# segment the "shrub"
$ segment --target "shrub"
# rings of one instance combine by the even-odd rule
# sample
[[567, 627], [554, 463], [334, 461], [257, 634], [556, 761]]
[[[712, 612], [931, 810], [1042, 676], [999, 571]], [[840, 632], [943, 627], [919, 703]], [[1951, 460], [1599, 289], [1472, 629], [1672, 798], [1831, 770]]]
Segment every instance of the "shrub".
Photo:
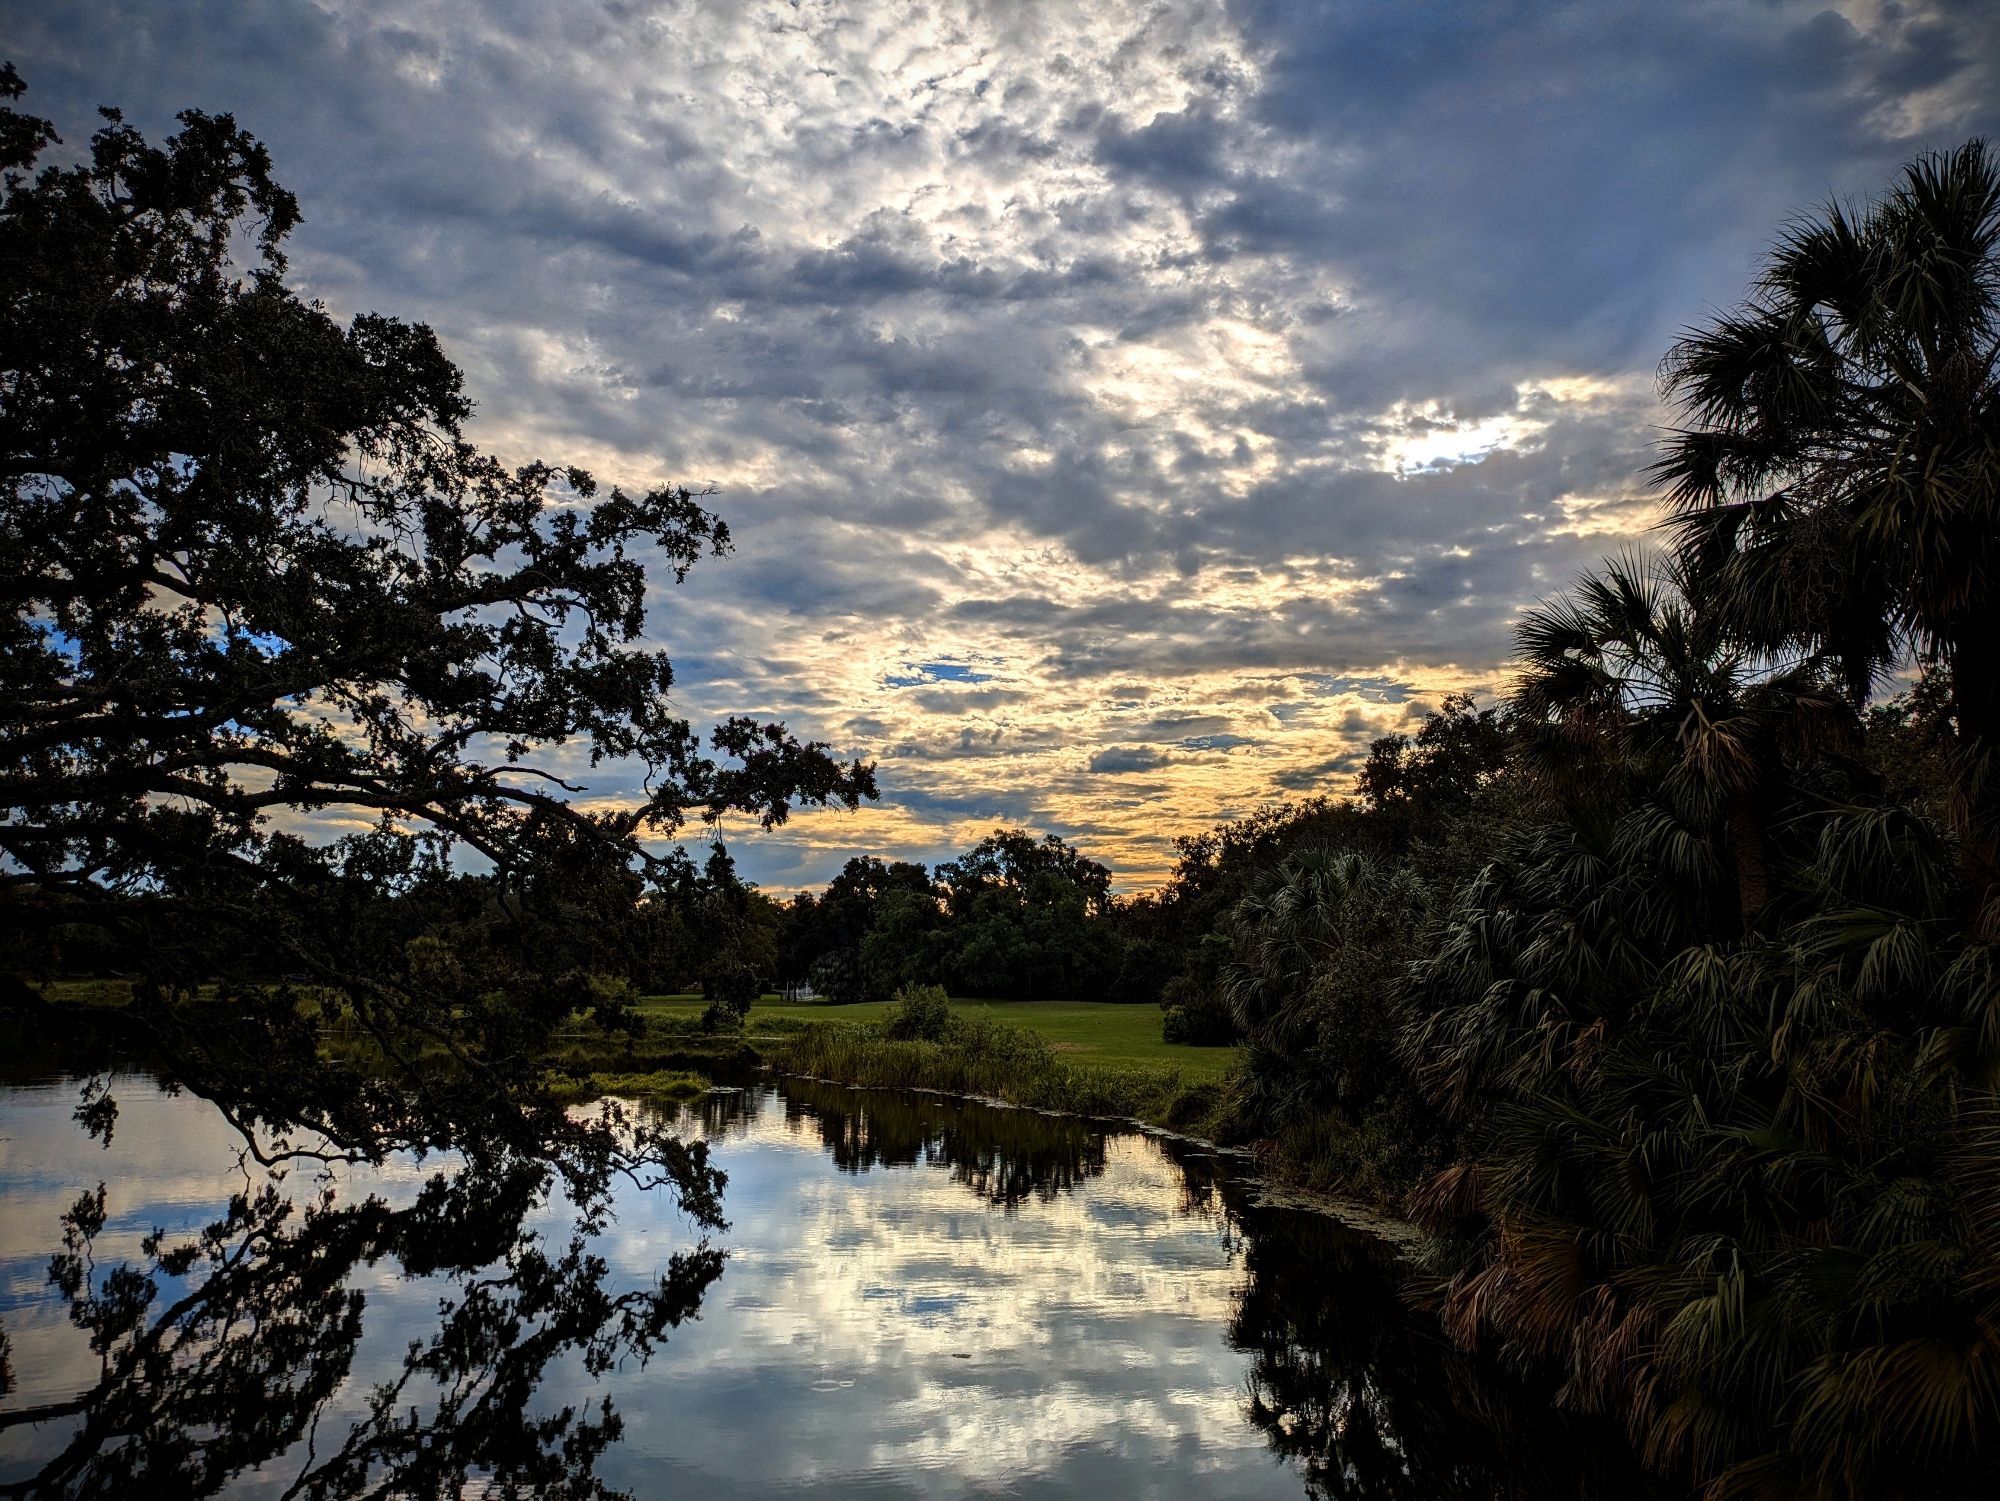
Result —
[[752, 1000], [738, 995], [712, 997], [700, 1016], [701, 1031], [708, 1034], [739, 1032], [743, 1030]]
[[1202, 945], [1201, 963], [1166, 983], [1159, 1000], [1164, 1012], [1162, 1036], [1164, 1042], [1200, 1046], [1222, 1046], [1234, 1044], [1241, 1036], [1233, 1012], [1222, 992], [1217, 972], [1217, 957], [1227, 945], [1212, 939]]
[[944, 1042], [952, 1027], [952, 1015], [947, 994], [942, 987], [934, 985], [905, 985], [897, 990], [894, 1003], [885, 1022], [885, 1035], [892, 1040]]
[[1237, 1029], [1228, 1007], [1219, 1000], [1211, 997], [1194, 997], [1184, 1003], [1170, 1006], [1163, 1013], [1162, 1038], [1166, 1043], [1198, 1046], [1230, 1046], [1237, 1040]]

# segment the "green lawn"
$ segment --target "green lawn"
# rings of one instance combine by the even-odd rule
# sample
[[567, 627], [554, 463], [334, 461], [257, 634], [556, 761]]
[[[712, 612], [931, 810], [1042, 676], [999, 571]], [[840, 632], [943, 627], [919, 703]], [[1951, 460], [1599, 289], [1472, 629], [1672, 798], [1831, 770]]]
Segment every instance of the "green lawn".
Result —
[[[1202, 1048], [1165, 1044], [1160, 1037], [1162, 1012], [1153, 1005], [1042, 1001], [952, 1001], [955, 1010], [980, 1011], [1039, 1032], [1067, 1058], [1079, 1064], [1144, 1064], [1177, 1068], [1189, 1084], [1219, 1079], [1231, 1069], [1240, 1054], [1236, 1048]], [[889, 1011], [889, 1003], [877, 1002], [843, 1005], [787, 1003], [773, 998], [760, 999], [750, 1014], [749, 1027], [753, 1034], [760, 1019], [783, 1016], [810, 1021], [877, 1021]], [[649, 996], [640, 1007], [645, 1013], [663, 1016], [699, 1016], [704, 1004], [695, 996]]]
[[[1160, 1037], [1162, 1012], [1154, 1005], [1043, 1001], [1023, 1002], [954, 1000], [951, 1005], [961, 1011], [980, 1011], [1039, 1032], [1068, 1060], [1081, 1064], [1166, 1066], [1177, 1069], [1188, 1085], [1218, 1080], [1231, 1070], [1241, 1053], [1237, 1048], [1200, 1048], [1165, 1044]], [[891, 1003], [877, 1002], [843, 1005], [788, 1003], [769, 995], [758, 1001], [749, 1018], [749, 1031], [754, 1044], [760, 1021], [793, 1018], [809, 1022], [882, 1020]], [[128, 981], [58, 981], [49, 988], [59, 999], [121, 1005], [130, 997]], [[639, 1008], [647, 1015], [692, 1019], [699, 1016], [705, 1005], [697, 995], [668, 995], [646, 997]]]

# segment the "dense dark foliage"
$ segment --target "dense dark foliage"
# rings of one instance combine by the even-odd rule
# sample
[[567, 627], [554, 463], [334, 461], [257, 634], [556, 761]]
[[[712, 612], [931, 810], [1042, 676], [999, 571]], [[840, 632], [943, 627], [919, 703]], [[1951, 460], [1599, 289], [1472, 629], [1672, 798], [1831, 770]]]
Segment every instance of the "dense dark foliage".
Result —
[[1674, 510], [1674, 537], [1699, 586], [1701, 607], [1733, 639], [1766, 652], [1818, 655], [1858, 709], [1882, 674], [1913, 651], [1939, 663], [1948, 695], [1955, 789], [1953, 828], [1980, 937], [2000, 939], [2000, 634], [1993, 627], [2000, 549], [2000, 165], [1984, 141], [1913, 161], [1887, 195], [1859, 212], [1834, 203], [1786, 230], [1743, 307], [1684, 337], [1665, 361], [1666, 388], [1689, 424], [1673, 437], [1655, 471]]
[[884, 999], [906, 985], [941, 984], [957, 995], [999, 999], [1153, 999], [1152, 994], [1126, 995], [1131, 944], [1120, 931], [1106, 867], [1083, 856], [1060, 838], [1002, 829], [984, 839], [966, 854], [928, 871], [920, 864], [855, 857], [821, 894], [801, 893], [786, 908], [780, 951], [784, 981], [807, 981], [815, 992], [834, 1002]]
[[[1720, 1495], [1973, 1497], [2000, 1485], [1991, 1433], [2000, 1416], [2000, 973], [1993, 923], [1990, 550], [1996, 503], [2000, 171], [1978, 145], [1914, 164], [1886, 199], [1857, 218], [1837, 208], [1786, 233], [1747, 308], [1688, 336], [1668, 360], [1668, 387], [1690, 419], [1660, 467], [1678, 511], [1673, 556], [1655, 570], [1614, 564], [1522, 622], [1518, 692], [1526, 765], [1550, 789], [1549, 811], [1512, 829], [1499, 858], [1462, 889], [1406, 989], [1408, 1059], [1457, 1132], [1461, 1159], [1415, 1198], [1446, 1247], [1438, 1303], [1454, 1336], [1560, 1372], [1566, 1400], [1621, 1416], [1651, 1462]], [[1910, 698], [1863, 713], [1866, 691], [1884, 666], [1915, 656], [1930, 666]]]

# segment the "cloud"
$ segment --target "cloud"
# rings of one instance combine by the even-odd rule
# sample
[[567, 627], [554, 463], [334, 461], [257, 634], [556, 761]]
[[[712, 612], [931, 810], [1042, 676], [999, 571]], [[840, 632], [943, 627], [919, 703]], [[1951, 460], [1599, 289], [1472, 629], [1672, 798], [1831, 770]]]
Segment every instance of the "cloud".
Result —
[[[110, 0], [15, 17], [11, 56], [75, 148], [104, 102], [156, 133], [184, 106], [231, 111], [266, 140], [308, 215], [293, 248], [296, 277], [338, 312], [378, 309], [432, 322], [466, 370], [482, 441], [507, 456], [564, 458], [626, 483], [714, 483], [738, 552], [657, 593], [651, 629], [677, 656], [676, 704], [693, 717], [774, 713], [847, 753], [881, 758], [886, 809], [737, 839], [744, 869], [775, 885], [822, 880], [858, 849], [932, 857], [1002, 821], [1075, 834], [1130, 887], [1161, 876], [1176, 832], [1304, 789], [1341, 791], [1366, 745], [1448, 691], [1496, 689], [1518, 609], [1643, 532], [1654, 515], [1641, 475], [1660, 421], [1652, 372], [1677, 330], [1735, 299], [1779, 223], [1828, 196], [1870, 193], [1915, 151], [1999, 130], [2000, 11], [1977, 3], [1396, 7], [1354, 1], [876, 6], [845, 0], [732, 4], [259, 6], [247, 0]], [[591, 774], [593, 795], [630, 790], [612, 767]]]
[[1088, 763], [1088, 770], [1095, 775], [1117, 775], [1154, 770], [1166, 764], [1169, 757], [1153, 747], [1139, 746], [1107, 747], [1094, 753]]

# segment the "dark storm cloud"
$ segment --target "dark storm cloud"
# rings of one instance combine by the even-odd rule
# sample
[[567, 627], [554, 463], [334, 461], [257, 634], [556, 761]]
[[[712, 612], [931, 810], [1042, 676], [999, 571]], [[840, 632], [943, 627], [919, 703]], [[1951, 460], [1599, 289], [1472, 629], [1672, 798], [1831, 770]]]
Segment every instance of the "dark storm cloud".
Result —
[[1274, 784], [1288, 793], [1310, 793], [1322, 791], [1335, 780], [1358, 772], [1366, 759], [1361, 751], [1349, 751], [1307, 764], [1288, 768], [1275, 774], [1273, 780]]
[[[654, 629], [678, 654], [676, 700], [688, 714], [778, 713], [849, 752], [882, 755], [895, 840], [930, 850], [992, 818], [1088, 832], [1130, 869], [1165, 849], [1158, 796], [1186, 823], [1296, 790], [1339, 790], [1368, 740], [1443, 688], [1498, 683], [1514, 614], [1644, 528], [1654, 366], [1677, 329], [1735, 298], [1777, 223], [1829, 195], [1873, 192], [1909, 154], [1999, 128], [2000, 7], [1971, 3], [1400, 6], [1352, 3], [938, 6], [519, 3], [469, 7], [103, 0], [11, 14], [8, 44], [41, 109], [80, 147], [102, 102], [158, 133], [181, 107], [230, 110], [265, 139], [306, 210], [293, 271], [337, 312], [377, 309], [431, 321], [466, 369], [486, 442], [511, 456], [576, 457], [627, 483], [716, 483], [738, 552], [658, 594]], [[774, 876], [825, 875], [845, 838], [820, 821], [747, 863]], [[912, 668], [973, 661], [983, 682]]]

